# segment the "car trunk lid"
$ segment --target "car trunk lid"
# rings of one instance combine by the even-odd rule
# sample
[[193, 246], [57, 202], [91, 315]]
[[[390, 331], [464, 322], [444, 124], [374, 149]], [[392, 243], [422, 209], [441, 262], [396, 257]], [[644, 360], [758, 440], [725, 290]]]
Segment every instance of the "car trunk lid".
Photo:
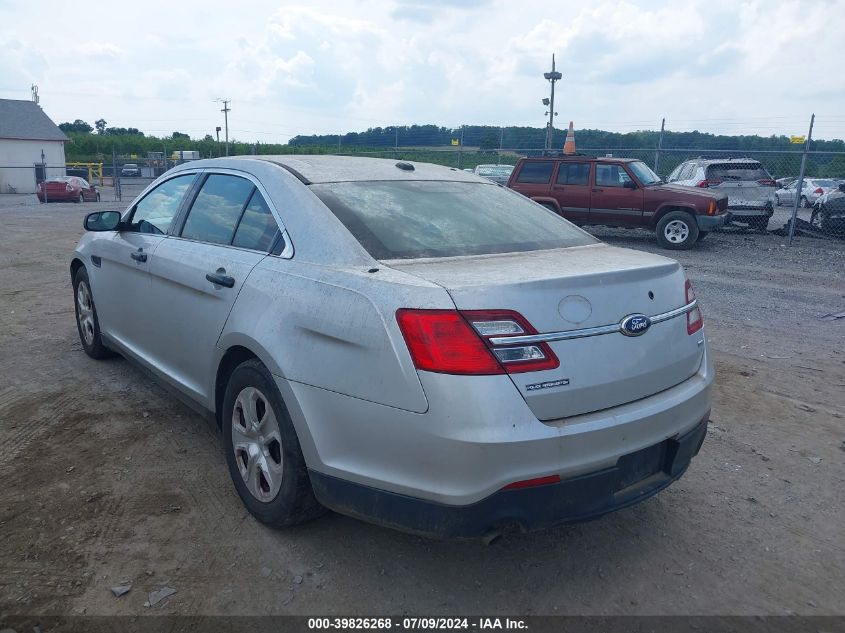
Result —
[[[392, 260], [386, 264], [445, 287], [459, 310], [513, 310], [519, 312], [541, 334], [568, 332], [618, 324], [628, 315], [639, 313], [652, 317], [685, 306], [685, 275], [678, 262], [655, 255], [597, 244], [570, 248], [509, 254], [422, 260]], [[559, 419], [623, 404], [663, 391], [691, 377], [699, 368], [703, 353], [703, 334], [689, 336], [684, 313], [676, 317], [654, 324], [641, 336], [629, 337], [617, 332], [548, 342], [561, 364], [556, 369], [508, 374], [534, 414], [541, 420]]]

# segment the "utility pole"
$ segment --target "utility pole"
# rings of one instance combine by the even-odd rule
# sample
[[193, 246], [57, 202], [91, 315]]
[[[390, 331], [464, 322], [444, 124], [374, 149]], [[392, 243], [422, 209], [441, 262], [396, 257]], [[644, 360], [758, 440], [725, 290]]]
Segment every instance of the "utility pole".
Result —
[[654, 170], [655, 173], [658, 173], [659, 165], [659, 158], [662, 145], [663, 138], [665, 126], [665, 118], [663, 118], [661, 125], [660, 134], [658, 140], [657, 148], [655, 153]]
[[224, 99], [220, 98], [222, 99], [217, 99], [218, 102], [222, 102], [224, 106], [221, 110], [224, 114], [225, 138], [225, 154], [228, 158], [229, 154], [229, 149], [228, 126], [228, 113], [232, 109], [228, 107], [228, 103], [232, 100], [230, 99]]
[[562, 74], [556, 71], [555, 61], [555, 57], [553, 53], [552, 64], [552, 71], [544, 73], [544, 78], [550, 82], [551, 86], [549, 109], [549, 119], [545, 149], [550, 149], [553, 141], [553, 124], [555, 112], [554, 110], [555, 88], [555, 82], [562, 78]]
[[800, 203], [801, 193], [803, 189], [803, 184], [805, 173], [806, 159], [810, 146], [815, 115], [812, 113], [808, 134], [805, 143], [800, 168], [799, 178], [798, 180], [790, 225], [788, 244], [791, 247], [793, 239], [797, 217], [798, 208]]
[[42, 186], [44, 197], [45, 205], [48, 201], [47, 195], [47, 183], [48, 179], [47, 174], [47, 169], [45, 155], [43, 148], [42, 147], [41, 152], [42, 177]]
[[464, 139], [464, 125], [462, 125], [461, 128], [460, 140], [459, 153], [459, 161], [458, 168], [463, 169], [463, 161]]

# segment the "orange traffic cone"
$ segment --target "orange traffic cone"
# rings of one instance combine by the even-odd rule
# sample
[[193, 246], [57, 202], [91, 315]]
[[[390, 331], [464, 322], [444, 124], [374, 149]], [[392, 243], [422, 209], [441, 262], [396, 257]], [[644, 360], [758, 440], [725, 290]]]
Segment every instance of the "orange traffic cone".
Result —
[[564, 154], [568, 155], [572, 155], [576, 153], [575, 139], [574, 134], [573, 123], [574, 122], [570, 121], [568, 130], [563, 149]]

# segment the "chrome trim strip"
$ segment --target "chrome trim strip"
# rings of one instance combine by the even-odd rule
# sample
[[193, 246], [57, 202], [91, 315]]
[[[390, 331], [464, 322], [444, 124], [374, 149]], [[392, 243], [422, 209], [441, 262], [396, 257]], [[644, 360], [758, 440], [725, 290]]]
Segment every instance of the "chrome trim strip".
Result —
[[[493, 337], [488, 340], [494, 346], [501, 345], [510, 345], [553, 342], [616, 333], [621, 331], [621, 322], [616, 324], [573, 330], [532, 335], [503, 337]], [[697, 306], [697, 299], [688, 304], [676, 309], [649, 317], [652, 324], [663, 322], [688, 313]]]

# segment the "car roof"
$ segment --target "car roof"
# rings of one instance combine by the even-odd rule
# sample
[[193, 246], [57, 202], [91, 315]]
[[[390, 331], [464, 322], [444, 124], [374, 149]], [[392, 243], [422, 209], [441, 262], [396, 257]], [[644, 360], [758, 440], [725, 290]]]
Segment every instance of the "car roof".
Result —
[[705, 164], [746, 163], [760, 163], [760, 161], [756, 159], [746, 157], [732, 158], [715, 158], [711, 159], [698, 157], [687, 162], [695, 162]]
[[551, 160], [558, 161], [565, 161], [569, 160], [582, 162], [585, 161], [594, 161], [598, 160], [610, 162], [625, 163], [638, 161], [641, 159], [635, 158], [609, 157], [581, 155], [552, 156], [528, 157], [520, 159], [527, 162], [542, 161], [547, 161]]
[[[247, 159], [264, 161], [276, 164], [286, 169], [306, 184], [313, 184], [337, 182], [358, 182], [391, 180], [446, 181], [471, 182], [489, 184], [487, 180], [460, 169], [420, 162], [366, 157], [323, 155], [250, 155], [239, 157], [232, 157], [227, 160], [240, 160]], [[211, 166], [212, 161], [202, 161], [197, 166]], [[228, 159], [213, 159], [213, 161], [224, 161]]]

